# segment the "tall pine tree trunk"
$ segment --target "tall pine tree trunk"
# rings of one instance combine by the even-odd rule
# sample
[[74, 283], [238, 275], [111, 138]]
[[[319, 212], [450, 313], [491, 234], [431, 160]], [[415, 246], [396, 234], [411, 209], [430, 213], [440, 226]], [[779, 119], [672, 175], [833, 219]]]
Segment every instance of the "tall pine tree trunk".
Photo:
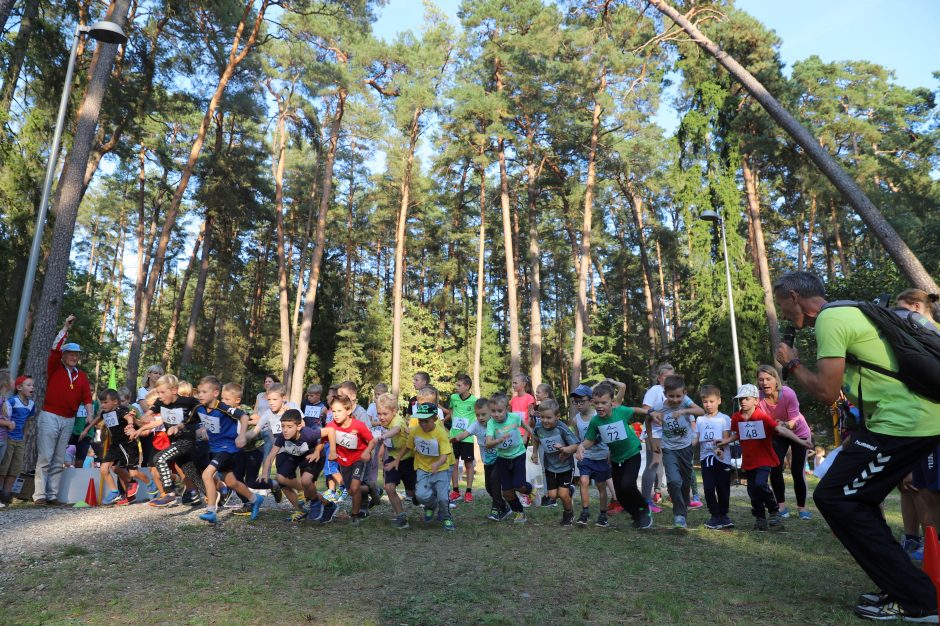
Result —
[[[253, 24], [248, 22], [256, 0], [246, 0], [245, 7], [237, 27], [226, 65], [221, 74], [214, 92], [209, 102], [171, 202], [167, 210], [153, 262], [150, 267], [140, 308], [137, 312], [129, 349], [127, 369], [127, 385], [133, 387], [136, 382], [143, 339], [159, 278], [162, 272], [168, 246], [183, 199], [205, 141], [207, 131], [220, 101], [239, 64], [243, 61], [255, 44], [264, 20], [264, 16], [271, 0], [262, 0]], [[247, 38], [243, 39], [246, 26], [251, 28]]]
[[[180, 373], [185, 373], [185, 368], [191, 361], [196, 337], [198, 320], [203, 308], [203, 301], [209, 266], [212, 242], [213, 214], [207, 214], [203, 228], [203, 244], [198, 276], [190, 311], [186, 335], [180, 359], [179, 369]], [[214, 305], [219, 308], [220, 304], [217, 300]]]
[[37, 17], [40, 6], [39, 0], [27, 0], [20, 22], [18, 31], [9, 57], [7, 61], [3, 81], [3, 85], [0, 89], [0, 114], [4, 120], [8, 118], [22, 67], [26, 57], [30, 38], [32, 33], [34, 21]]
[[422, 111], [419, 107], [414, 111], [410, 129], [408, 150], [400, 189], [401, 201], [396, 230], [395, 270], [393, 291], [392, 352], [391, 393], [397, 395], [400, 391], [401, 369], [402, 318], [403, 314], [402, 290], [404, 278], [403, 274], [407, 231], [407, 215], [410, 198], [411, 181], [414, 158], [418, 135], [420, 118]]
[[[479, 168], [480, 186], [480, 222], [478, 244], [477, 276], [476, 313], [476, 322], [473, 367], [473, 375], [474, 393], [477, 397], [481, 397], [480, 381], [483, 326], [483, 313], [485, 278], [485, 243], [486, 235], [485, 231], [486, 199], [486, 192], [485, 169], [481, 164]], [[484, 152], [481, 147], [480, 152], [481, 159]]]
[[762, 226], [756, 176], [750, 166], [750, 156], [742, 153], [742, 167], [750, 225], [753, 230], [755, 254], [757, 261], [758, 278], [763, 292], [763, 301], [770, 340], [771, 355], [780, 342], [779, 325], [772, 290], [772, 282], [770, 277], [768, 260]]
[[574, 339], [570, 377], [570, 388], [574, 390], [580, 383], [583, 369], [583, 346], [584, 336], [590, 333], [587, 297], [587, 283], [589, 270], [591, 263], [591, 244], [593, 204], [596, 180], [596, 161], [600, 127], [601, 107], [599, 97], [606, 87], [606, 68], [601, 73], [600, 87], [594, 98], [590, 143], [587, 165], [587, 176], [585, 188], [584, 207], [580, 248], [580, 265], [578, 275], [578, 289]]
[[276, 230], [277, 236], [279, 315], [281, 366], [281, 380], [290, 380], [292, 360], [292, 338], [290, 324], [290, 310], [288, 286], [287, 251], [285, 247], [285, 229], [283, 211], [283, 179], [286, 162], [286, 148], [287, 138], [286, 119], [289, 112], [289, 96], [286, 100], [279, 98], [279, 112], [275, 135], [274, 165]]
[[535, 164], [534, 143], [534, 129], [528, 138], [529, 144], [529, 161], [526, 167], [527, 173], [527, 196], [529, 231], [529, 242], [528, 251], [530, 271], [529, 289], [530, 297], [530, 360], [531, 382], [534, 388], [542, 383], [542, 332], [541, 309], [541, 273], [537, 203], [539, 192], [537, 185], [538, 174], [541, 168]]
[[800, 146], [855, 210], [895, 262], [912, 285], [931, 293], [940, 293], [940, 288], [913, 252], [858, 185], [827, 150], [820, 145], [816, 138], [785, 109], [750, 72], [708, 38], [693, 24], [665, 0], [649, 0], [657, 9], [683, 29], [696, 44], [717, 60], [762, 106], [770, 115]]
[[316, 231], [316, 241], [312, 259], [296, 352], [290, 388], [290, 399], [295, 402], [299, 402], [303, 392], [303, 381], [308, 357], [313, 317], [325, 243], [327, 213], [332, 194], [332, 179], [338, 140], [345, 108], [347, 91], [342, 87], [336, 94], [335, 107], [323, 170], [320, 200]]
[[204, 223], [194, 244], [190, 259], [181, 279], [167, 336], [161, 360], [164, 371], [168, 371], [180, 316], [190, 278], [199, 258], [199, 251], [206, 233], [207, 219]]

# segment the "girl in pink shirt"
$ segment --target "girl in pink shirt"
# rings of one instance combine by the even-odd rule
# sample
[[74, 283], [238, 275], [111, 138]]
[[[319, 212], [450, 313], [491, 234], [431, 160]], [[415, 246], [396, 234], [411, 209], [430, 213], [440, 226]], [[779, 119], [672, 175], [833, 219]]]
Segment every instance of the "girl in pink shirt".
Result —
[[[805, 418], [801, 413], [798, 398], [792, 389], [784, 385], [775, 367], [768, 365], [761, 365], [757, 371], [757, 386], [760, 392], [759, 409], [789, 429], [801, 439], [811, 439], [811, 430]], [[782, 437], [776, 437], [773, 442], [780, 464], [772, 470], [770, 479], [771, 485], [779, 505], [781, 517], [788, 517], [789, 513], [785, 505], [785, 485], [783, 473], [787, 450], [791, 450], [791, 475], [793, 480], [799, 518], [805, 520], [811, 519], [812, 515], [806, 508], [807, 487], [804, 472], [804, 467], [807, 450]]]

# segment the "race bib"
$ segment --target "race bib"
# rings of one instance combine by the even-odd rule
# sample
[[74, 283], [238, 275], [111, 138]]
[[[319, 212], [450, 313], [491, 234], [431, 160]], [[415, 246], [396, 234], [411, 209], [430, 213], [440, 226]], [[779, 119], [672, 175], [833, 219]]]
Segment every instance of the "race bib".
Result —
[[509, 449], [515, 447], [521, 443], [521, 437], [518, 429], [514, 428], [507, 433], [508, 436], [507, 439], [500, 444], [498, 448], [505, 449]]
[[374, 426], [370, 428], [370, 430], [374, 438], [381, 439], [384, 434], [384, 428], [381, 426]]
[[439, 457], [440, 455], [440, 449], [439, 442], [435, 439], [414, 438], [416, 452], [424, 456]]
[[202, 425], [208, 433], [216, 434], [220, 434], [220, 421], [218, 417], [205, 414], [200, 415]]
[[551, 437], [547, 438], [543, 438], [541, 441], [542, 446], [543, 446], [546, 453], [553, 453], [557, 452], [559, 448], [563, 447], [562, 441], [560, 437]]
[[384, 443], [386, 450], [390, 451], [394, 449], [394, 440], [389, 438], [385, 439], [384, 438]]
[[110, 412], [103, 413], [102, 416], [104, 423], [106, 427], [111, 428], [118, 426], [118, 419], [116, 411], [108, 411]]
[[716, 424], [700, 424], [700, 443], [712, 444], [722, 439], [722, 430], [720, 425]]
[[604, 425], [599, 428], [599, 432], [603, 441], [608, 444], [618, 441], [627, 440], [627, 433], [625, 425], [622, 421], [619, 421], [614, 423]]
[[336, 431], [336, 444], [341, 447], [351, 450], [356, 450], [358, 447], [358, 434], [353, 432], [348, 432]]
[[316, 419], [320, 417], [322, 410], [322, 406], [311, 405], [307, 405], [305, 409], [305, 417], [310, 418]]
[[282, 433], [281, 423], [279, 417], [273, 415], [273, 419], [269, 419], [267, 423], [269, 427], [272, 434], [277, 435]]
[[465, 431], [469, 429], [470, 425], [470, 419], [463, 417], [454, 418], [453, 423], [453, 428], [457, 430]]
[[292, 456], [299, 456], [307, 454], [310, 452], [308, 444], [306, 441], [302, 441], [299, 445], [295, 442], [289, 440], [285, 442], [283, 449], [286, 453]]
[[766, 435], [763, 421], [743, 421], [738, 424], [739, 439], [744, 440], [761, 440], [766, 438]]
[[161, 418], [166, 425], [178, 425], [182, 423], [183, 419], [183, 408], [171, 408], [161, 407]]

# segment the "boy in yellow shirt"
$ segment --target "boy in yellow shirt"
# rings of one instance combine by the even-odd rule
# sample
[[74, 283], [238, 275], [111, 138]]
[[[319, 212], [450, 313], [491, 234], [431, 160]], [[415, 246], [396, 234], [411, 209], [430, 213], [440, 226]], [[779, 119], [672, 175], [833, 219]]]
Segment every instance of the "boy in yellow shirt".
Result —
[[437, 516], [446, 531], [456, 530], [449, 509], [450, 468], [454, 464], [454, 459], [448, 433], [438, 422], [438, 406], [433, 403], [421, 403], [415, 406], [415, 417], [418, 421], [418, 425], [409, 429], [407, 448], [414, 451], [414, 466], [417, 475], [416, 496], [425, 507], [424, 518], [425, 523], [433, 522], [435, 509], [437, 509]]
[[384, 476], [384, 488], [395, 515], [391, 525], [398, 529], [408, 529], [409, 525], [397, 489], [398, 483], [404, 483], [407, 496], [414, 497], [416, 485], [416, 475], [412, 450], [408, 449], [409, 430], [404, 419], [398, 412], [398, 399], [396, 395], [386, 393], [376, 397], [376, 407], [378, 419], [383, 428], [382, 445], [378, 459], [383, 462]]

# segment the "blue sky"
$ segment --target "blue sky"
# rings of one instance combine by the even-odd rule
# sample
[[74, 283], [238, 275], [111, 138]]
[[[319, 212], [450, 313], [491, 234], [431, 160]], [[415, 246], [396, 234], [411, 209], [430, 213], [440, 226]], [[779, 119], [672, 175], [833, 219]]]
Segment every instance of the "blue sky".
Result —
[[[912, 0], [902, 3], [895, 0], [738, 0], [737, 6], [751, 14], [777, 33], [782, 40], [781, 55], [788, 68], [795, 62], [816, 53], [825, 61], [848, 60], [868, 60], [895, 70], [898, 82], [906, 86], [936, 87], [937, 83], [931, 74], [940, 68], [940, 0]], [[409, 29], [418, 30], [422, 21], [423, 5], [419, 0], [390, 0], [381, 12], [374, 31], [381, 37], [391, 40], [397, 32]], [[460, 0], [437, 0], [436, 4], [456, 22]]]

